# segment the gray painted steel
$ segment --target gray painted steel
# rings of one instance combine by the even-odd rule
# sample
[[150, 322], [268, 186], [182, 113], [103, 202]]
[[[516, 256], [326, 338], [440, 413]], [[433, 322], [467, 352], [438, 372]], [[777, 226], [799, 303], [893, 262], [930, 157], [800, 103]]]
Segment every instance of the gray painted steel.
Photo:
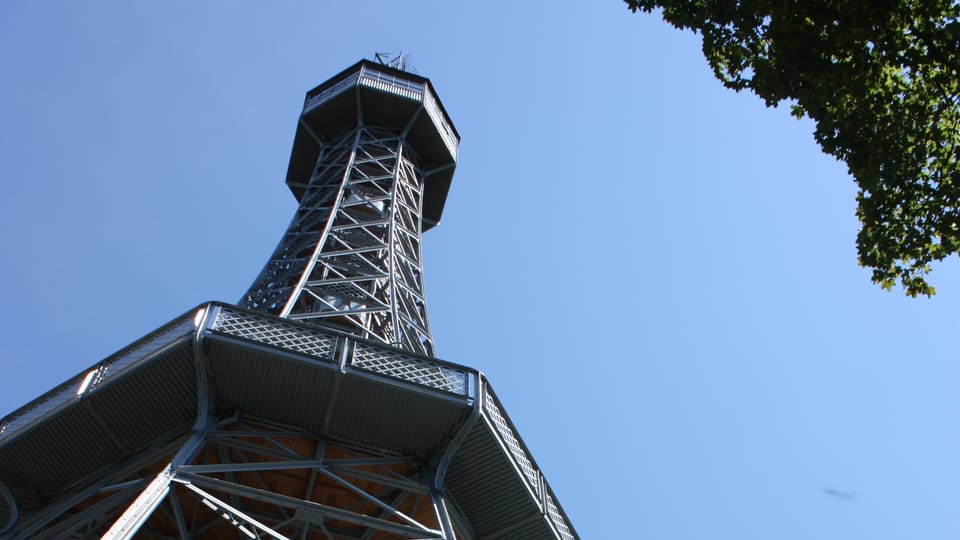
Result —
[[[542, 500], [553, 495], [493, 391], [477, 370], [358, 339], [345, 333], [281, 319], [221, 304], [209, 304], [183, 317], [71, 379], [65, 384], [0, 421], [0, 469], [20, 513], [7, 538], [33, 537], [50, 530], [53, 538], [70, 528], [88, 526], [127, 507], [151, 478], [135, 478], [135, 472], [180, 448], [196, 422], [198, 395], [196, 369], [203, 368], [211, 381], [211, 412], [222, 419], [239, 412], [257, 421], [286, 426], [294, 434], [349, 443], [386, 456], [405, 455], [420, 465], [439, 461], [456, 441], [442, 485], [445, 503], [464, 524], [457, 528], [468, 538], [502, 533], [509, 537], [570, 539], [577, 537], [560, 507], [553, 512]], [[377, 366], [357, 367], [357, 344], [376, 350], [387, 361]], [[86, 515], [68, 514], [68, 509], [107, 491], [113, 495]], [[106, 370], [111, 374], [77, 395], [88, 373]], [[450, 386], [437, 379], [409, 373], [437, 373], [451, 373], [457, 384]], [[194, 331], [207, 311], [216, 312], [199, 334]], [[203, 358], [195, 357], [193, 342], [203, 335]], [[492, 419], [490, 409], [477, 403], [488, 403], [499, 412]], [[93, 537], [107, 529], [91, 527]], [[241, 336], [239, 328], [256, 328]], [[131, 351], [141, 351], [142, 355], [131, 358]], [[339, 379], [339, 394], [333, 393]]]
[[[309, 92], [298, 125], [286, 182], [302, 204], [279, 245], [239, 307], [212, 302], [182, 316], [0, 420], [0, 538], [129, 538], [141, 531], [189, 538], [226, 523], [245, 536], [284, 538], [278, 531], [350, 537], [576, 539], [577, 535], [492, 389], [479, 371], [435, 358], [423, 291], [419, 235], [439, 221], [457, 157], [459, 137], [427, 79], [364, 60]], [[319, 481], [334, 485], [360, 502], [341, 507], [309, 499]], [[303, 479], [304, 494], [297, 498], [270, 487], [283, 471]], [[197, 505], [210, 509], [212, 519], [198, 521]], [[431, 512], [415, 510], [422, 499]]]
[[425, 79], [381, 65], [363, 62], [309, 93], [298, 127], [288, 180], [301, 204], [272, 256], [241, 301], [242, 306], [298, 320], [339, 324], [357, 335], [429, 356], [435, 355], [424, 293], [420, 235], [426, 210], [429, 223], [437, 223], [456, 160], [459, 139]]

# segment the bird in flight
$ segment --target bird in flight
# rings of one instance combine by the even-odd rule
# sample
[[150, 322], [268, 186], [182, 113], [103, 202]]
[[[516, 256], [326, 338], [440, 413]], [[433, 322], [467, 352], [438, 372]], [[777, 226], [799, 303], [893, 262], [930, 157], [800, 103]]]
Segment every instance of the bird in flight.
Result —
[[854, 493], [846, 492], [830, 488], [824, 488], [824, 492], [828, 495], [841, 499], [851, 501], [857, 497]]

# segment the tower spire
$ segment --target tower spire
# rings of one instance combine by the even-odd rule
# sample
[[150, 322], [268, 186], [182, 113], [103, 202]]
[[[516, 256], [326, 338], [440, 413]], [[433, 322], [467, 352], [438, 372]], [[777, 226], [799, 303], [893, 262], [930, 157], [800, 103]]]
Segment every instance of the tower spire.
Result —
[[404, 71], [416, 73], [416, 69], [409, 62], [409, 57], [402, 51], [395, 54], [388, 52], [379, 52], [375, 53], [375, 58], [377, 62], [383, 65]]
[[435, 356], [424, 292], [420, 234], [438, 221], [455, 164], [459, 138], [433, 94], [428, 80], [391, 66], [404, 66], [402, 55], [384, 64], [384, 57], [377, 53], [378, 64], [364, 60], [309, 93], [300, 119], [287, 181], [301, 203], [281, 242], [239, 304], [244, 307], [265, 311], [287, 318], [340, 327], [357, 335], [428, 356]]

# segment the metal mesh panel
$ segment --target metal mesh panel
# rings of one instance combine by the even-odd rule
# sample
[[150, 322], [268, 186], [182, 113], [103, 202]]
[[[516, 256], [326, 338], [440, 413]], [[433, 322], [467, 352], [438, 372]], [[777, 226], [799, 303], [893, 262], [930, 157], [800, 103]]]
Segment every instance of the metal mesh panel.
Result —
[[550, 493], [546, 493], [546, 503], [548, 516], [555, 526], [560, 534], [563, 540], [575, 540], [575, 537], [566, 521], [561, 513], [559, 508]]
[[213, 329], [218, 332], [239, 337], [308, 355], [325, 359], [332, 359], [336, 338], [325, 334], [289, 324], [249, 314], [222, 308], [218, 315]]
[[187, 335], [192, 334], [195, 329], [193, 317], [188, 316], [173, 324], [153, 337], [148, 338], [120, 352], [104, 361], [91, 381], [90, 386], [91, 388], [119, 373], [132, 364], [154, 353]]
[[512, 430], [508, 421], [502, 413], [488, 387], [485, 396], [484, 409], [489, 420], [493, 423], [503, 442], [507, 445], [517, 464], [526, 477], [530, 486], [537, 495], [539, 500], [540, 492], [539, 473], [530, 460], [521, 443]]
[[11, 415], [0, 424], [0, 440], [11, 435], [40, 417], [58, 408], [76, 397], [76, 391], [83, 377], [76, 377], [59, 386], [29, 405], [24, 409]]
[[311, 288], [311, 291], [321, 296], [330, 296], [350, 300], [358, 301], [362, 303], [370, 298], [370, 294], [365, 292], [356, 285], [348, 283], [326, 283]]
[[453, 393], [466, 395], [466, 371], [406, 355], [389, 349], [372, 347], [362, 343], [357, 343], [355, 349], [352, 365], [355, 367]]
[[[341, 229], [336, 231], [336, 238], [353, 248], [380, 247], [384, 242], [383, 237], [385, 234], [385, 227], [368, 227], [360, 228], [359, 227], [352, 229]], [[368, 230], [379, 232], [379, 235], [375, 234], [371, 234]]]

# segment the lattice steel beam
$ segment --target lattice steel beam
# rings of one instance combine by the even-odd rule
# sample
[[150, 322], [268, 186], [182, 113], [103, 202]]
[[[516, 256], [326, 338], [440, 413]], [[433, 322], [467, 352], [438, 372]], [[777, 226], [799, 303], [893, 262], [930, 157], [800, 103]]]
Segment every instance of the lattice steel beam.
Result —
[[363, 337], [371, 338], [420, 354], [435, 356], [424, 294], [421, 249], [421, 218], [424, 196], [424, 173], [401, 131], [378, 128], [359, 127], [343, 134], [322, 149], [298, 210], [276, 250], [241, 302], [243, 306], [298, 320], [338, 324]]
[[346, 328], [360, 336], [373, 339], [426, 356], [436, 356], [424, 296], [420, 233], [438, 222], [456, 162], [459, 138], [426, 78], [363, 62], [309, 92], [299, 124], [286, 180], [301, 204], [278, 246], [239, 305], [285, 317]]
[[[165, 537], [206, 537], [226, 534], [230, 530], [251, 538], [429, 538], [451, 540], [457, 538], [445, 493], [435, 488], [429, 467], [422, 460], [357, 448], [304, 431], [233, 417], [210, 420], [191, 436], [144, 489], [144, 481], [116, 484], [118, 495], [85, 510], [45, 533], [69, 533], [72, 537], [126, 539], [141, 535]], [[105, 513], [119, 516], [108, 529], [103, 519], [92, 519]], [[185, 504], [193, 499], [201, 504]]]

